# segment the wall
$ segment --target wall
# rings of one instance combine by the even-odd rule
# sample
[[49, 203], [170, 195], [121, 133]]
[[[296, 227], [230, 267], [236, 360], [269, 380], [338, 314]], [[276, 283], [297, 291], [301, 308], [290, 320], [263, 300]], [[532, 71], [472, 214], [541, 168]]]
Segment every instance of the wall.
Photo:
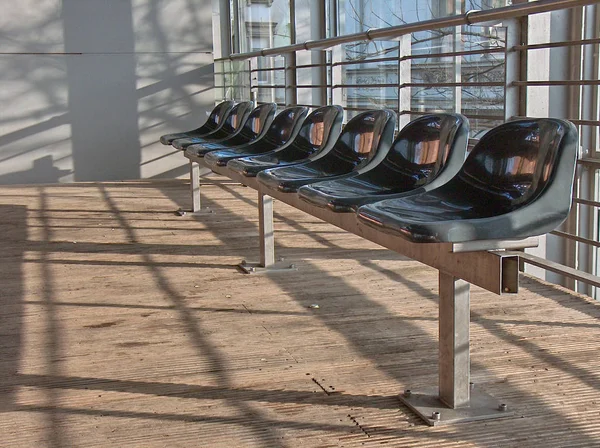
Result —
[[211, 15], [211, 0], [0, 0], [0, 178], [0, 184], [133, 179], [185, 175], [187, 168], [181, 155], [156, 142], [163, 133], [188, 129], [203, 121], [214, 103], [214, 92]]

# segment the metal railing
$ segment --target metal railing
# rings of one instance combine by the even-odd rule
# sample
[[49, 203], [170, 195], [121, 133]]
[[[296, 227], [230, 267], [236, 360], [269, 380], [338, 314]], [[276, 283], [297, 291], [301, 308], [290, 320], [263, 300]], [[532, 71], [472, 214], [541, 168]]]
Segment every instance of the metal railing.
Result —
[[[580, 153], [572, 214], [563, 227], [547, 236], [544, 249], [524, 257], [524, 263], [547, 270], [548, 279], [597, 298], [600, 268], [597, 254], [599, 246], [600, 172], [600, 104], [599, 89], [600, 5], [597, 0], [542, 0], [484, 11], [471, 11], [464, 14], [267, 49], [216, 59], [216, 81], [220, 99], [255, 99], [259, 102], [274, 101], [282, 106], [298, 104], [315, 107], [325, 104], [341, 104], [350, 116], [361, 110], [384, 107], [396, 110], [400, 128], [418, 115], [440, 110], [461, 112], [471, 120], [472, 137], [476, 138], [486, 130], [504, 121], [525, 116], [555, 116], [569, 119], [578, 127], [580, 134]], [[550, 21], [547, 14], [557, 10], [568, 17], [558, 38], [548, 31]], [[321, 52], [323, 63], [297, 63], [308, 58], [313, 51]], [[320, 72], [321, 83], [314, 84], [314, 71]]]

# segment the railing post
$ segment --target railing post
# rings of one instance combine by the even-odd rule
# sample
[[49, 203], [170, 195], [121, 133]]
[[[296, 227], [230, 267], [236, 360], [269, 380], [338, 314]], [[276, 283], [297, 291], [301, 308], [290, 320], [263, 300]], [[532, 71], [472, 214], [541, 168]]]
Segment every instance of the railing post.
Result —
[[[513, 117], [526, 115], [526, 87], [521, 87], [514, 84], [514, 82], [522, 80], [526, 74], [522, 73], [523, 69], [523, 65], [521, 59], [522, 51], [514, 48], [522, 43], [522, 33], [521, 20], [517, 19], [509, 19], [504, 22], [506, 29], [505, 60], [505, 87], [504, 118], [506, 122]], [[522, 55], [526, 54], [526, 50], [524, 50]]]
[[285, 65], [285, 100], [286, 106], [294, 105], [297, 104], [297, 87], [296, 62], [296, 52], [291, 52], [284, 55]]
[[409, 123], [411, 118], [410, 112], [412, 108], [411, 101], [411, 87], [402, 85], [411, 83], [411, 74], [412, 60], [410, 57], [412, 53], [411, 34], [406, 34], [401, 36], [399, 42], [399, 97], [399, 109], [398, 126], [400, 130]]
[[[454, 52], [458, 52], [463, 50], [462, 34], [462, 26], [454, 27], [452, 47]], [[462, 56], [454, 56], [453, 60], [454, 78], [454, 82], [458, 84], [462, 82]], [[453, 97], [454, 101], [453, 107], [455, 113], [462, 113], [462, 85], [457, 85], [454, 89], [454, 93]], [[462, 7], [462, 1], [456, 0], [454, 7], [454, 13], [458, 15], [461, 13]]]
[[[344, 97], [344, 89], [340, 87], [333, 88], [336, 84], [344, 84], [343, 71], [344, 70], [342, 65], [332, 65], [332, 96], [333, 104], [339, 105], [345, 107], [346, 105]], [[332, 63], [338, 63], [344, 61], [343, 45], [338, 45], [332, 48]]]

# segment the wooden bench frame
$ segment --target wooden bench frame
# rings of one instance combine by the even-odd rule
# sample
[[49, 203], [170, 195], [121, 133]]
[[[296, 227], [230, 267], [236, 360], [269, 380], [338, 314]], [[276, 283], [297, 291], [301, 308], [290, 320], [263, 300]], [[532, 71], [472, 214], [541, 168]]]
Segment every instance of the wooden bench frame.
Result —
[[[506, 253], [504, 249], [519, 249], [538, 246], [537, 237], [520, 240], [496, 240], [459, 243], [438, 243], [418, 244], [361, 224], [354, 213], [338, 213], [303, 202], [296, 193], [284, 193], [268, 190], [253, 177], [245, 177], [224, 167], [210, 167], [213, 171], [258, 191], [260, 262], [254, 265], [245, 264], [246, 272], [257, 273], [279, 268], [275, 262], [273, 211], [273, 198], [336, 226], [438, 270], [439, 274], [439, 374], [438, 389], [416, 393], [407, 389], [398, 397], [428, 424], [433, 425], [494, 418], [512, 415], [506, 404], [475, 388], [470, 380], [470, 351], [469, 347], [470, 307], [470, 283], [499, 295], [518, 292], [519, 257], [513, 253]], [[200, 167], [204, 165], [203, 158], [184, 153], [189, 160], [192, 203], [192, 212], [201, 211], [200, 184]]]

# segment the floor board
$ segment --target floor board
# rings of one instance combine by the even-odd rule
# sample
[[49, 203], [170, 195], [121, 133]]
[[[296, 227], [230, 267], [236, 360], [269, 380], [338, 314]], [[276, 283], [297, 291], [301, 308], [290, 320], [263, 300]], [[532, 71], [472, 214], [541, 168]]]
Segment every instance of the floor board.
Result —
[[337, 229], [281, 203], [275, 203], [276, 255], [299, 266], [296, 272], [268, 275], [243, 275], [234, 265], [258, 257], [256, 198], [255, 191], [216, 177], [204, 180], [202, 201], [214, 214], [177, 216], [174, 211], [189, 204], [188, 184], [181, 180], [0, 187], [0, 447], [352, 447], [375, 446], [414, 447], [600, 447], [600, 305], [592, 300], [523, 275], [519, 295], [500, 296], [472, 287], [471, 339], [472, 377], [476, 387], [496, 396], [516, 413], [499, 420], [432, 428], [421, 423], [396, 397], [406, 388], [417, 389], [437, 385], [437, 271]]

